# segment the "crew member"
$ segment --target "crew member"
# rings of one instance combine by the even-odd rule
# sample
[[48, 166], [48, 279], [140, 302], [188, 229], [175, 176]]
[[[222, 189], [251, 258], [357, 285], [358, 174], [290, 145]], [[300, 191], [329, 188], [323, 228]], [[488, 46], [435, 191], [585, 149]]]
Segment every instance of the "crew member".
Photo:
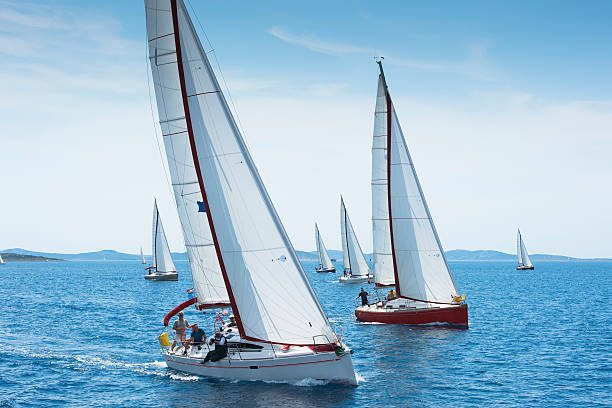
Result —
[[227, 340], [225, 336], [221, 332], [217, 331], [214, 338], [213, 337], [209, 343], [210, 345], [215, 344], [215, 349], [208, 352], [203, 362], [203, 364], [209, 361], [216, 362], [227, 356]]
[[173, 325], [173, 329], [176, 333], [170, 350], [174, 350], [176, 343], [177, 338], [180, 340], [181, 344], [185, 345], [186, 337], [186, 329], [191, 327], [186, 319], [184, 319], [184, 314], [182, 311], [178, 313], [178, 320], [175, 321]]
[[364, 290], [364, 288], [361, 288], [361, 291], [355, 299], [361, 297], [362, 302], [362, 306], [368, 305], [368, 297], [369, 293]]

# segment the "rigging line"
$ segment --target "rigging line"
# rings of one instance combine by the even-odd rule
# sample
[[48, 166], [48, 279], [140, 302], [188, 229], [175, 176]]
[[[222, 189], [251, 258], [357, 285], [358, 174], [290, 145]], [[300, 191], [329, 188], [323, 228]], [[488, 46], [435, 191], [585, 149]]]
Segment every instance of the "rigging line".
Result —
[[228, 96], [234, 112], [233, 112], [237, 120], [240, 132], [242, 133], [245, 144], [247, 144], [247, 148], [250, 148], [246, 139], [246, 134], [238, 113], [228, 86], [226, 81], [217, 56], [215, 49], [212, 44], [204, 29], [194, 8], [190, 0], [187, 1], [192, 11], [192, 14], [195, 18], [211, 49], [210, 51], [206, 52], [207, 56], [210, 53], [214, 55], [214, 58], [221, 77], [223, 81], [225, 87], [225, 91]]

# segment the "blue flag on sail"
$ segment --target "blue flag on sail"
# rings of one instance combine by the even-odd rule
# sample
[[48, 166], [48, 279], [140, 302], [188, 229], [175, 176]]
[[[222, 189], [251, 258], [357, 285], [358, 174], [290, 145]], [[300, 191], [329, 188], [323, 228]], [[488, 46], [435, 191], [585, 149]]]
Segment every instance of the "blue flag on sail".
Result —
[[206, 212], [206, 208], [204, 202], [198, 201], [197, 200], [198, 208], [198, 212]]

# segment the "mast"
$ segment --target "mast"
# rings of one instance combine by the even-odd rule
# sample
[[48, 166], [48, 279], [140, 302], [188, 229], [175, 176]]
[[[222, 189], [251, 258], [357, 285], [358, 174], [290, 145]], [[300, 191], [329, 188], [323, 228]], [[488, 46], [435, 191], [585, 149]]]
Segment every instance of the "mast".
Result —
[[159, 213], [156, 202], [156, 199], [154, 199], [154, 223], [153, 244], [153, 261], [152, 265], [155, 269], [157, 272], [157, 237], [158, 233], [159, 217]]
[[316, 241], [317, 251], [319, 262], [320, 267], [323, 267], [323, 262], [321, 250], [320, 239], [320, 235], [317, 224], [315, 222], [315, 235]]
[[[188, 99], [183, 62], [178, 14], [177, 0], [170, 0], [175, 47], [179, 80], [185, 118], [190, 145], [196, 172], [204, 205], [207, 210], [205, 212], [208, 220], [216, 254], [228, 294], [231, 306], [235, 316], [239, 333], [243, 336], [244, 330], [227, 275], [223, 258], [220, 251], [218, 241], [202, 176], [193, 129]], [[217, 90], [211, 92], [220, 92]]]
[[351, 266], [349, 242], [348, 237], [348, 232], [347, 215], [346, 208], [344, 204], [343, 198], [341, 195], [341, 223], [343, 240], [345, 244], [346, 254], [344, 262], [344, 269], [352, 272]]
[[517, 254], [519, 267], [524, 265], [521, 248], [521, 240], [522, 240], [521, 236], [520, 229], [518, 229], [517, 236]]
[[[377, 61], [385, 93], [387, 128], [387, 178], [388, 188], [387, 193], [392, 259], [398, 297], [426, 303], [443, 304], [452, 304], [444, 300], [457, 295], [457, 289], [419, 181], [396, 114], [389, 93], [381, 61]], [[401, 270], [398, 266], [398, 258], [401, 254]], [[401, 281], [409, 286], [402, 289]], [[400, 226], [394, 226], [394, 221], [398, 222]], [[394, 206], [398, 214], [393, 213]], [[400, 242], [395, 233], [399, 234]]]
[[180, 101], [187, 135], [203, 201], [202, 205], [208, 221], [216, 256], [241, 337], [247, 340], [294, 345], [322, 344], [322, 338], [329, 344], [335, 343], [335, 336], [327, 318], [307, 278], [278, 216], [232, 115], [182, 0], [167, 0], [151, 4], [150, 10], [172, 17], [171, 29], [157, 34], [164, 37], [174, 35], [174, 49], [178, 71], [178, 81], [175, 88], [180, 91]]
[[382, 80], [385, 92], [386, 108], [387, 130], [386, 138], [387, 144], [387, 152], [386, 156], [387, 160], [386, 164], [387, 170], [387, 191], [388, 213], [390, 236], [392, 262], [397, 296], [401, 298], [401, 292], [395, 251], [393, 227], [392, 212], [391, 187], [391, 158], [392, 128], [392, 104], [382, 65], [382, 61], [380, 60], [376, 62], [378, 63], [380, 71], [380, 76]]

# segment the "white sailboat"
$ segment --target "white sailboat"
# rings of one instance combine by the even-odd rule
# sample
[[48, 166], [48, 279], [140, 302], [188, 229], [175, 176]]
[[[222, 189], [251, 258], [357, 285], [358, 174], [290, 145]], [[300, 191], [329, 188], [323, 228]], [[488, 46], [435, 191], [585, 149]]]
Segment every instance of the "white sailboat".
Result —
[[[220, 276], [236, 320], [238, 333], [227, 334], [228, 356], [216, 362], [202, 362], [208, 346], [193, 347], [184, 355], [182, 349], [175, 353], [164, 347], [163, 357], [169, 367], [198, 375], [233, 379], [289, 381], [311, 378], [356, 384], [350, 351], [334, 332], [308, 280], [263, 184], [218, 83], [182, 0], [145, 0], [149, 54], [160, 123], [171, 168], [176, 167], [172, 182], [182, 184], [177, 201], [187, 248], [193, 245], [213, 256], [206, 259], [190, 259], [197, 295], [196, 303], [210, 303], [210, 296], [220, 296], [220, 302], [225, 302], [222, 291], [208, 292], [218, 284], [204, 285], [200, 278], [204, 275], [214, 281]], [[191, 299], [172, 310], [163, 321], [167, 325], [172, 315], [193, 303]], [[183, 152], [192, 156], [183, 167], [177, 156]], [[196, 220], [197, 233], [193, 231], [187, 219]], [[189, 167], [188, 176], [181, 180], [181, 172]], [[201, 267], [194, 271], [194, 265], [203, 260]]]
[[152, 266], [144, 269], [149, 273], [145, 274], [145, 279], [149, 280], [178, 281], [178, 274], [173, 262], [163, 226], [158, 209], [157, 204], [155, 199], [154, 203], [153, 218], [152, 241]]
[[459, 296], [419, 182], [388, 89], [381, 62], [378, 62], [380, 71], [376, 104], [372, 154], [372, 202], [375, 278], [377, 286], [395, 285], [396, 291], [393, 298], [375, 304], [358, 307], [355, 311], [356, 318], [363, 321], [387, 323], [421, 324], [441, 322], [468, 327], [467, 306]]
[[335, 272], [335, 268], [328, 254], [319, 231], [317, 224], [315, 222], [315, 237], [317, 249], [319, 263], [319, 267], [316, 268], [316, 272], [325, 273], [331, 273]]
[[1, 253], [0, 256], [0, 265], [4, 264], [5, 263], [3, 259], [2, 258]]
[[533, 270], [534, 267], [530, 259], [523, 241], [520, 229], [518, 229], [517, 238], [517, 248], [518, 264], [516, 267], [517, 270]]
[[346, 283], [362, 283], [368, 281], [371, 273], [370, 268], [366, 261], [346, 209], [342, 196], [341, 198], [340, 213], [342, 246], [343, 250], [344, 275], [339, 277], [340, 281]]
[[141, 262], [142, 264], [146, 264], [145, 258], [143, 252], [142, 248], [140, 248]]

